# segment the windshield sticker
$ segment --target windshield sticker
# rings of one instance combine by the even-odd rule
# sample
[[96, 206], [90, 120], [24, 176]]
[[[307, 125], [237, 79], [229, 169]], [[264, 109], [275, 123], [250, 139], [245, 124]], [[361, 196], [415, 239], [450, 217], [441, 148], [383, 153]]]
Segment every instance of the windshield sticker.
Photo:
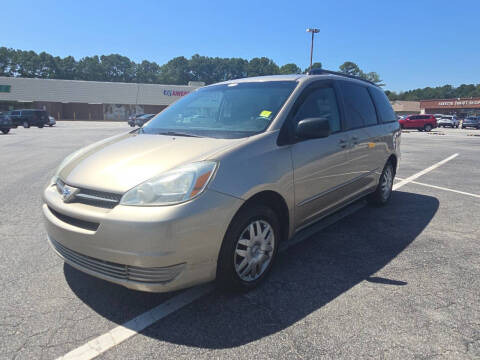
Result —
[[268, 118], [269, 118], [272, 113], [272, 111], [269, 111], [265, 110], [261, 112], [259, 116], [261, 117]]

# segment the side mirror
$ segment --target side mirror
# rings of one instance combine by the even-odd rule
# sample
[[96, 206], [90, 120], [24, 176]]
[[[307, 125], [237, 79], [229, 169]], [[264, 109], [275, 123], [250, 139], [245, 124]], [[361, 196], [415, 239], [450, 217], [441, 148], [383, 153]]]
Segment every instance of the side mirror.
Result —
[[328, 119], [324, 118], [307, 118], [299, 121], [295, 130], [295, 134], [298, 138], [305, 139], [323, 138], [329, 136], [331, 131], [330, 132], [330, 127]]

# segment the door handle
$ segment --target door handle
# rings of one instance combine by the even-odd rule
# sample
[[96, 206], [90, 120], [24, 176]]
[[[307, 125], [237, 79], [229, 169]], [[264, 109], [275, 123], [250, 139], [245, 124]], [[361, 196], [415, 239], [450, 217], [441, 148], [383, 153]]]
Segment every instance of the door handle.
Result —
[[339, 139], [339, 143], [340, 147], [345, 148], [347, 145], [347, 141], [344, 139]]

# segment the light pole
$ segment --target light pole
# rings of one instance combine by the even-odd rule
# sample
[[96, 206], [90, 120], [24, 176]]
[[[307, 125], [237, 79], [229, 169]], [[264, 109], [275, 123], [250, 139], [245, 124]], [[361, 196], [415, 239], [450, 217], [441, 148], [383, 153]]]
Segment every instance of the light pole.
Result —
[[319, 33], [320, 31], [320, 29], [314, 28], [308, 28], [307, 27], [306, 32], [310, 32], [312, 33], [311, 46], [310, 61], [310, 65], [309, 70], [310, 72], [312, 68], [313, 58], [313, 51], [314, 35], [315, 33]]

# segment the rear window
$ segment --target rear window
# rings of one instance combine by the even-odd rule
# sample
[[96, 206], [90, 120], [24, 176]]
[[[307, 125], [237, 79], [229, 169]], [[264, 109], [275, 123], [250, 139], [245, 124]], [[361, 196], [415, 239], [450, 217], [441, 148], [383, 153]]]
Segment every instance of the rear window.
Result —
[[377, 124], [377, 118], [374, 106], [367, 88], [359, 85], [347, 83], [342, 83], [342, 93], [344, 98], [346, 115], [346, 130]]
[[392, 122], [396, 121], [396, 115], [385, 93], [381, 89], [371, 87], [369, 90], [372, 96], [378, 113], [379, 119], [381, 123], [385, 123]]

